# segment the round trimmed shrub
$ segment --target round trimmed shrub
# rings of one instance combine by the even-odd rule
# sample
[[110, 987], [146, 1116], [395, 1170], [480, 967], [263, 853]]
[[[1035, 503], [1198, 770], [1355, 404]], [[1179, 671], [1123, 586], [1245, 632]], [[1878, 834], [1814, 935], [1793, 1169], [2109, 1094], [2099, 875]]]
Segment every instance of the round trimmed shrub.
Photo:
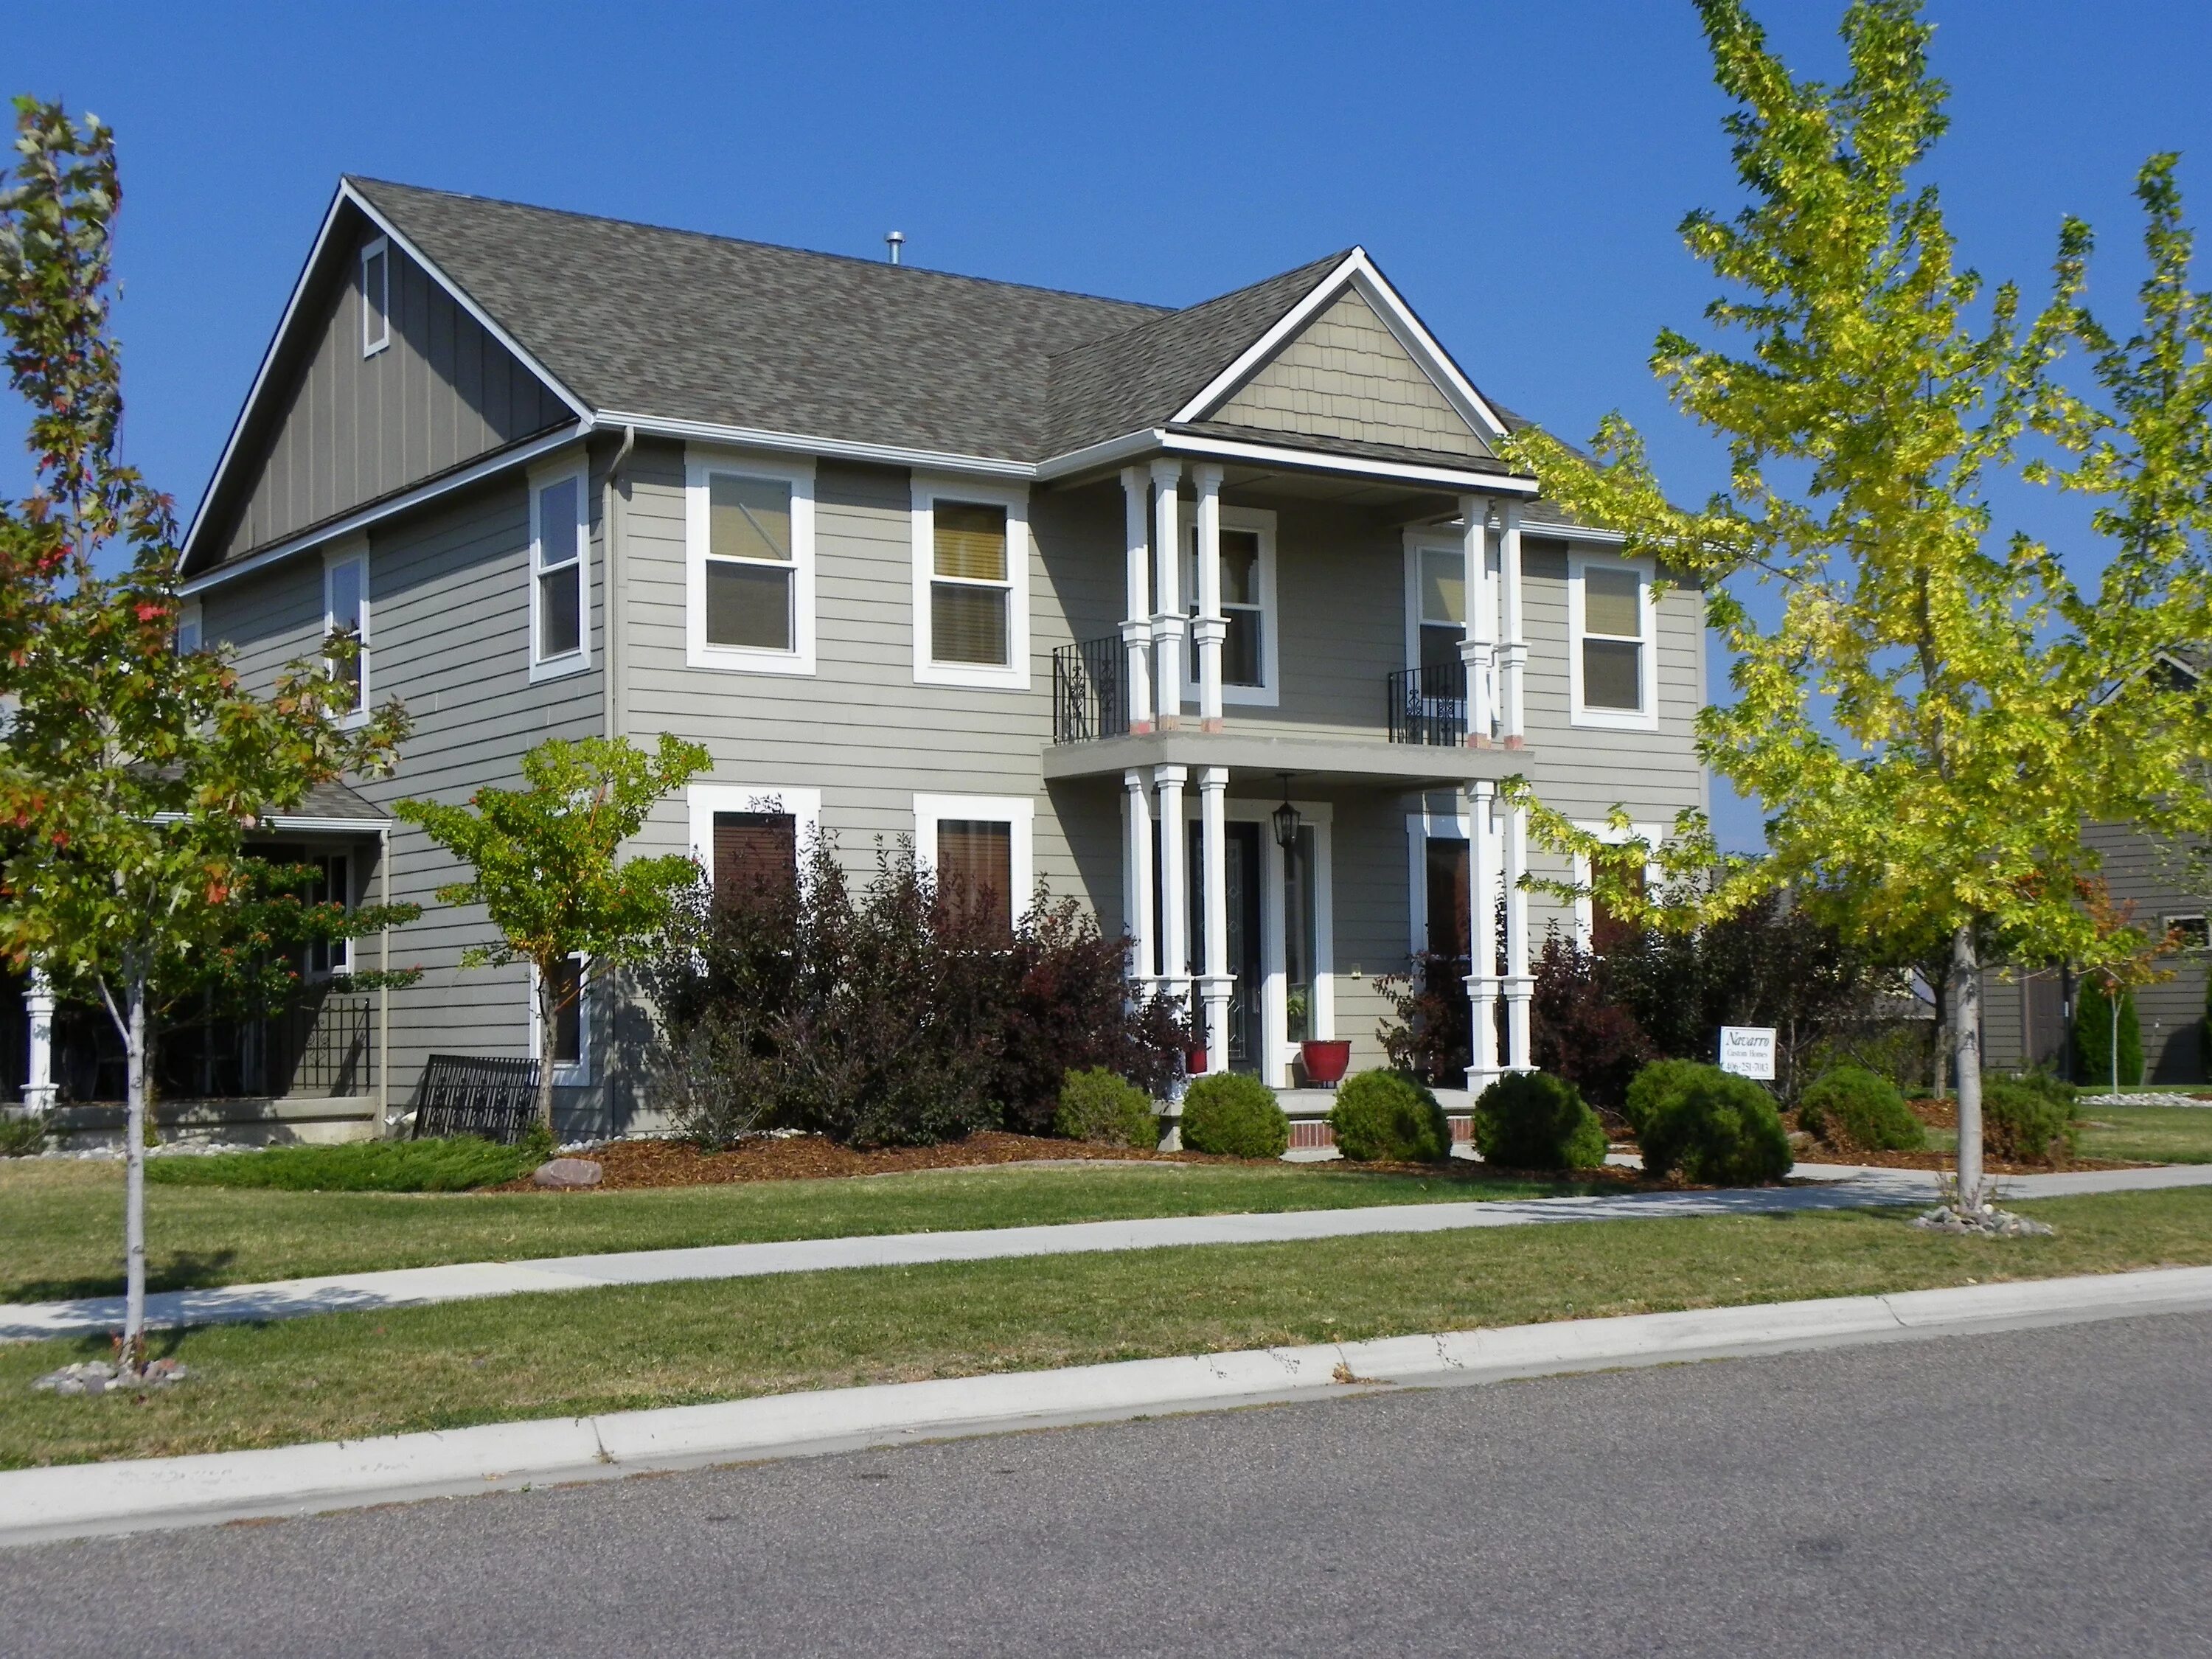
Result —
[[1273, 1091], [1256, 1079], [1239, 1073], [1206, 1075], [1191, 1084], [1184, 1097], [1181, 1123], [1183, 1146], [1193, 1151], [1258, 1158], [1279, 1158], [1289, 1147], [1289, 1121], [1279, 1107]]
[[1638, 1134], [1647, 1174], [1656, 1176], [1679, 1170], [1690, 1181], [1723, 1186], [1759, 1184], [1781, 1180], [1793, 1163], [1785, 1130], [1772, 1097], [1754, 1081], [1700, 1064], [1689, 1073], [1675, 1073], [1674, 1085], [1657, 1090]]
[[1668, 1059], [1653, 1061], [1642, 1068], [1630, 1084], [1625, 1097], [1623, 1115], [1640, 1138], [1644, 1124], [1664, 1101], [1712, 1068], [1691, 1060]]
[[1055, 1133], [1068, 1139], [1114, 1146], [1157, 1148], [1161, 1136], [1152, 1101], [1146, 1091], [1105, 1067], [1068, 1072], [1063, 1079], [1053, 1127]]
[[1798, 1105], [1801, 1126], [1817, 1139], [1828, 1144], [1870, 1151], [1917, 1151], [1926, 1146], [1925, 1127], [1912, 1115], [1898, 1089], [1887, 1079], [1863, 1067], [1844, 1065], [1824, 1073], [1806, 1089]]
[[1601, 1122], [1574, 1085], [1551, 1073], [1510, 1073], [1486, 1088], [1474, 1103], [1473, 1131], [1475, 1146], [1485, 1162], [1504, 1168], [1552, 1170], [1601, 1167], [1608, 1145]]
[[2072, 1156], [2077, 1144], [2071, 1088], [2061, 1083], [2055, 1088], [2041, 1087], [2026, 1079], [1984, 1079], [1983, 1085], [1983, 1117], [1985, 1146], [1991, 1155], [2013, 1163], [2053, 1164]]
[[1439, 1162], [1449, 1157], [1451, 1142], [1447, 1116], [1435, 1097], [1425, 1085], [1406, 1073], [1380, 1068], [1363, 1072], [1346, 1080], [1340, 1087], [1329, 1115], [1337, 1148], [1346, 1159], [1354, 1161]]

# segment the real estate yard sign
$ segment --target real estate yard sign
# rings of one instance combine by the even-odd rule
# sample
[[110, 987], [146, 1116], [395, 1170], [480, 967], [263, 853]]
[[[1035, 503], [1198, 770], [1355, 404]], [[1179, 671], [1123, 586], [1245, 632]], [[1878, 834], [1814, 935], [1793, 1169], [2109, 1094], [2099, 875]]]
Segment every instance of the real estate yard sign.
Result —
[[1719, 1064], [1721, 1070], [1758, 1080], [1771, 1081], [1775, 1079], [1776, 1036], [1775, 1028], [1721, 1027], [1719, 1036]]

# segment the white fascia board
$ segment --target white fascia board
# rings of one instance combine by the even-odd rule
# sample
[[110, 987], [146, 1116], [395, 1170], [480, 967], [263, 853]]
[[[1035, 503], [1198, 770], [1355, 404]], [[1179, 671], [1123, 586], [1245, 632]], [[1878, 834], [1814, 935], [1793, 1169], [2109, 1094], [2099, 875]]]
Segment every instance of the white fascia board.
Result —
[[285, 833], [309, 833], [360, 836], [381, 836], [388, 832], [389, 823], [383, 820], [352, 819], [331, 819], [282, 815], [273, 815], [262, 821], [264, 827]]
[[1504, 424], [1379, 270], [1363, 247], [1354, 247], [1343, 261], [1170, 418], [1175, 424], [1195, 422], [1206, 417], [1347, 287], [1356, 288], [1418, 364], [1428, 373], [1473, 428], [1492, 441], [1506, 434]]
[[1595, 527], [1562, 525], [1547, 521], [1534, 521], [1524, 519], [1519, 527], [1523, 537], [1587, 543], [1616, 546], [1623, 545], [1627, 538], [1624, 532]]
[[592, 409], [514, 337], [404, 234], [402, 230], [356, 190], [349, 179], [343, 179], [339, 190], [339, 201], [351, 201], [377, 228], [428, 274], [453, 300], [560, 398], [581, 422], [591, 422], [595, 418]]
[[1274, 469], [1347, 474], [1463, 493], [1531, 497], [1539, 492], [1535, 479], [1518, 475], [1484, 473], [1446, 467], [1285, 447], [1194, 434], [1169, 433], [1162, 434], [1160, 447], [1168, 453], [1238, 462]]
[[445, 493], [467, 486], [501, 471], [521, 466], [586, 437], [593, 428], [589, 424], [562, 428], [514, 449], [501, 453], [272, 545], [245, 559], [219, 566], [179, 585], [179, 598], [188, 599], [311, 548], [324, 545], [391, 516], [409, 510]]
[[1054, 480], [1097, 468], [1116, 465], [1126, 460], [1161, 451], [1170, 436], [1164, 428], [1143, 428], [1047, 459], [1036, 467], [1036, 477], [1041, 481]]
[[737, 448], [867, 462], [966, 476], [1028, 480], [1039, 475], [1035, 463], [843, 440], [621, 411], [599, 413], [596, 423], [610, 428], [634, 428], [640, 434], [724, 445]]

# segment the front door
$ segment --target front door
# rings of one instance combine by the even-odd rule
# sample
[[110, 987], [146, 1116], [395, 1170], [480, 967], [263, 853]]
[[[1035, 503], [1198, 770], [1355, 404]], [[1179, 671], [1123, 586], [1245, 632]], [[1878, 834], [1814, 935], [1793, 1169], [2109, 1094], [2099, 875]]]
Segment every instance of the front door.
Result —
[[[1263, 979], [1261, 823], [1233, 821], [1225, 824], [1224, 875], [1228, 930], [1227, 970], [1235, 976], [1229, 1012], [1231, 1070], [1259, 1073], [1263, 1052]], [[1191, 872], [1189, 934], [1192, 960], [1200, 972], [1213, 971], [1205, 958], [1205, 904], [1201, 826], [1194, 821], [1188, 827], [1188, 866]]]

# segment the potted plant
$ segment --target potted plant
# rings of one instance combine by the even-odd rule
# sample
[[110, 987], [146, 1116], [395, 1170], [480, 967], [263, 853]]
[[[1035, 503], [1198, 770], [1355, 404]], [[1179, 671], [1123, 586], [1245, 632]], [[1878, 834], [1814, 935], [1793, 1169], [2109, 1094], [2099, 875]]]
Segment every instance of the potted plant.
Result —
[[[1315, 1086], [1333, 1087], [1341, 1081], [1348, 1067], [1351, 1048], [1349, 1041], [1309, 1038], [1300, 1041], [1300, 1058], [1306, 1081]], [[1310, 1030], [1310, 994], [1304, 988], [1290, 992], [1286, 998], [1286, 1020], [1293, 1030]]]

